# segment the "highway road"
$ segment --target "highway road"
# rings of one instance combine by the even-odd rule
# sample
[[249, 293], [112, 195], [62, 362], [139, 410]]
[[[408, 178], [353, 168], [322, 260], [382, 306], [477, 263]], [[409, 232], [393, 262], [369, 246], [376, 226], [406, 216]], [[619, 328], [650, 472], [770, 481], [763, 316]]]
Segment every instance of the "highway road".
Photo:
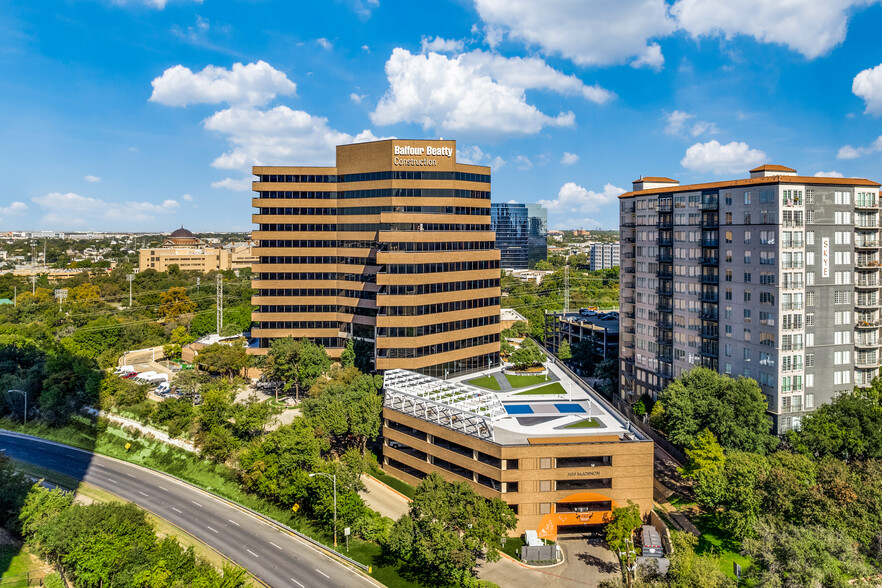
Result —
[[31, 437], [21, 438], [0, 430], [0, 447], [11, 458], [46, 468], [82, 480], [132, 502], [179, 527], [246, 569], [256, 577], [273, 588], [373, 587], [381, 585], [298, 538], [208, 493], [164, 475], [124, 462]]

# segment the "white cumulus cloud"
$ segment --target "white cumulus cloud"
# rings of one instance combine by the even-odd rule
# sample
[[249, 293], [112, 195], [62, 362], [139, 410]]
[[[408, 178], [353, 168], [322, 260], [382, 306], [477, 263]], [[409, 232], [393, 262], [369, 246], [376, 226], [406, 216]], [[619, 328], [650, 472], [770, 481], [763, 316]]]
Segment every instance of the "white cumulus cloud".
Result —
[[719, 35], [729, 38], [739, 35], [748, 35], [760, 42], [784, 45], [811, 60], [829, 52], [845, 39], [849, 17], [856, 8], [875, 3], [879, 0], [791, 0], [783, 1], [761, 0], [678, 0], [671, 8], [671, 13], [677, 20], [679, 26], [694, 37]]
[[261, 106], [267, 103], [278, 95], [294, 95], [296, 91], [296, 84], [288, 79], [286, 75], [263, 61], [244, 65], [236, 62], [230, 69], [209, 65], [196, 74], [187, 67], [179, 65], [169, 68], [151, 82], [154, 91], [148, 100], [169, 106], [186, 106], [192, 104], [204, 104], [227, 103], [235, 105]]
[[549, 210], [552, 224], [556, 218], [563, 222], [569, 221], [614, 205], [618, 196], [626, 191], [610, 183], [605, 184], [602, 191], [596, 192], [585, 188], [573, 182], [567, 182], [560, 189], [556, 199], [550, 200], [540, 200], [539, 203]]
[[612, 98], [612, 93], [598, 86], [588, 86], [575, 76], [568, 76], [552, 68], [539, 58], [508, 58], [481, 51], [475, 51], [450, 57], [436, 53], [417, 55], [396, 47], [386, 64], [386, 72], [390, 86], [370, 117], [375, 124], [384, 125], [406, 122], [419, 124], [426, 130], [433, 129], [461, 134], [508, 135], [534, 134], [549, 126], [573, 126], [575, 117], [572, 112], [564, 112], [552, 117], [526, 101], [525, 90], [540, 89], [567, 95], [577, 95], [600, 104]]
[[489, 153], [485, 153], [479, 146], [457, 146], [456, 162], [477, 165], [483, 165], [490, 166], [493, 170], [497, 170], [505, 166], [507, 162], [501, 156], [494, 156]]
[[687, 169], [699, 172], [710, 172], [717, 175], [745, 172], [761, 163], [768, 158], [764, 152], [756, 149], [751, 149], [747, 143], [734, 141], [724, 145], [715, 140], [704, 143], [697, 143], [688, 148], [680, 164]]
[[[167, 6], [169, 0], [114, 0], [115, 4], [122, 6], [133, 4], [143, 5], [147, 7], [162, 10]], [[202, 0], [192, 0], [201, 5]]]
[[819, 171], [814, 174], [814, 177], [843, 178], [843, 174], [837, 171]]
[[16, 201], [5, 207], [0, 207], [0, 214], [5, 215], [13, 215], [20, 214], [29, 209], [26, 203], [20, 201]]
[[83, 178], [87, 181], [92, 183], [96, 183], [101, 181], [101, 178], [97, 176], [93, 175], [87, 175]]
[[665, 129], [665, 133], [670, 135], [683, 137], [687, 136], [696, 137], [706, 133], [711, 134], [715, 134], [719, 131], [715, 124], [705, 121], [695, 120], [695, 115], [683, 111], [675, 110], [664, 116], [667, 123]]
[[657, 71], [662, 70], [664, 65], [664, 57], [662, 53], [660, 45], [657, 43], [652, 43], [651, 45], [647, 46], [644, 52], [630, 63], [631, 67], [639, 69], [640, 68], [648, 68]]
[[464, 47], [464, 43], [462, 40], [450, 39], [445, 39], [437, 35], [434, 39], [430, 39], [427, 37], [423, 37], [421, 41], [421, 52], [424, 53], [432, 52], [445, 53], [458, 52], [462, 51]]
[[574, 164], [578, 162], [580, 158], [578, 154], [568, 152], [564, 152], [561, 160], [561, 164], [566, 165], [570, 165]]
[[858, 73], [854, 78], [852, 88], [853, 93], [864, 100], [866, 104], [865, 112], [868, 114], [878, 115], [882, 114], [882, 64], [872, 68], [866, 69]]
[[546, 0], [539, 2], [533, 0], [475, 0], [477, 11], [487, 26], [503, 28], [510, 38], [522, 41], [526, 45], [540, 47], [546, 55], [560, 55], [580, 65], [606, 65], [626, 62], [633, 59], [633, 66], [659, 67], [664, 63], [660, 48], [649, 43], [649, 39], [666, 35], [674, 31], [675, 24], [668, 14], [668, 6], [664, 0]]
[[326, 50], [330, 50], [333, 48], [333, 44], [327, 39], [323, 37], [316, 40], [316, 41], [322, 48]]
[[354, 92], [350, 94], [350, 100], [355, 103], [360, 104], [367, 96], [367, 94], [358, 94]]
[[46, 212], [42, 220], [44, 224], [51, 224], [65, 226], [95, 226], [103, 221], [112, 221], [115, 225], [141, 223], [175, 213], [181, 206], [175, 199], [166, 199], [158, 203], [142, 201], [109, 202], [98, 198], [88, 197], [73, 193], [52, 192], [42, 196], [34, 197], [30, 199]]
[[882, 134], [869, 145], [864, 147], [854, 147], [850, 145], [846, 145], [840, 148], [837, 154], [837, 159], [853, 159], [874, 153], [882, 151]]
[[244, 191], [251, 191], [253, 181], [252, 177], [239, 178], [241, 179], [226, 178], [223, 180], [213, 182], [210, 184], [212, 188], [221, 189], [226, 189], [243, 192]]
[[181, 196], [184, 201], [191, 202], [192, 202], [194, 198], [193, 197], [191, 194], [188, 193]]

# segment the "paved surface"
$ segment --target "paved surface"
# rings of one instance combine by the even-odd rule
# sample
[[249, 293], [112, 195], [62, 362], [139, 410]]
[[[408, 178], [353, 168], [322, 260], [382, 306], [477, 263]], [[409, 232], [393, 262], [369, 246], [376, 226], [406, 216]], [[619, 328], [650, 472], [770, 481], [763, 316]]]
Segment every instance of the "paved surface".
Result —
[[616, 577], [619, 573], [615, 555], [603, 545], [590, 544], [584, 539], [578, 539], [560, 539], [559, 543], [564, 553], [565, 561], [555, 566], [540, 568], [532, 568], [503, 557], [496, 563], [482, 563], [478, 570], [478, 576], [504, 587], [535, 588], [539, 585], [543, 588], [562, 588], [597, 587], [600, 581]]
[[89, 483], [132, 502], [179, 527], [246, 569], [271, 587], [320, 588], [329, 587], [362, 587], [379, 585], [306, 543], [235, 507], [207, 493], [168, 477], [134, 465], [30, 437], [22, 438], [0, 430], [0, 449], [4, 449], [9, 457], [47, 468]]
[[366, 490], [358, 493], [370, 508], [393, 520], [398, 520], [402, 515], [407, 513], [409, 509], [409, 502], [406, 498], [370, 476], [362, 475], [361, 480], [365, 484]]
[[[196, 452], [197, 450], [193, 444], [184, 440], [170, 437], [167, 433], [134, 420], [101, 410], [103, 411], [97, 411], [99, 415], [121, 426], [137, 429], [146, 435], [150, 436], [167, 444], [172, 445], [190, 452]], [[93, 408], [90, 412], [95, 413]]]

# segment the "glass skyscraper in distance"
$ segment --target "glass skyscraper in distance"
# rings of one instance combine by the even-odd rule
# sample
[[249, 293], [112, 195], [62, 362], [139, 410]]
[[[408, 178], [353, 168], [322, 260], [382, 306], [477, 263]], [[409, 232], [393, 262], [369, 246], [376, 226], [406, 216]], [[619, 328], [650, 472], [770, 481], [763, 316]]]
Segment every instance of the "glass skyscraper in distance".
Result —
[[534, 266], [536, 262], [547, 260], [547, 210], [539, 204], [507, 203], [491, 203], [491, 228], [496, 234], [496, 246], [501, 252], [501, 266], [505, 269], [528, 269]]

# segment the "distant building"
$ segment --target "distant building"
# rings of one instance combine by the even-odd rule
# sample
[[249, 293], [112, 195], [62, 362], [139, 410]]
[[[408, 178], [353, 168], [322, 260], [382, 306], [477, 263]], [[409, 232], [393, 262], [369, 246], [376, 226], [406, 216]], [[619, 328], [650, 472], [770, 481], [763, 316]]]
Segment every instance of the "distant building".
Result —
[[500, 322], [502, 330], [508, 329], [518, 322], [524, 322], [525, 324], [529, 324], [528, 319], [514, 309], [508, 308], [501, 308], [501, 318]]
[[250, 243], [234, 243], [223, 247], [209, 246], [190, 231], [182, 227], [176, 230], [157, 248], [139, 249], [139, 267], [141, 271], [148, 269], [164, 272], [172, 265], [177, 265], [181, 271], [197, 271], [202, 272], [232, 270], [250, 267], [255, 260], [252, 254]]
[[553, 273], [551, 270], [514, 270], [507, 272], [507, 274], [524, 282], [533, 282], [537, 285], [541, 284], [543, 278]]
[[613, 268], [620, 265], [620, 245], [617, 241], [616, 243], [593, 243], [591, 249], [589, 256], [589, 271]]
[[602, 313], [591, 316], [584, 316], [578, 313], [565, 314], [561, 313], [545, 313], [545, 340], [549, 349], [556, 354], [562, 341], [566, 340], [571, 346], [584, 340], [590, 341], [596, 354], [604, 359], [611, 358], [618, 358], [619, 336], [619, 318], [617, 312], [613, 311], [608, 313]]
[[491, 228], [496, 232], [496, 246], [501, 252], [501, 267], [508, 269], [527, 269], [534, 266], [536, 262], [547, 260], [547, 210], [539, 204], [501, 203], [491, 203]]

